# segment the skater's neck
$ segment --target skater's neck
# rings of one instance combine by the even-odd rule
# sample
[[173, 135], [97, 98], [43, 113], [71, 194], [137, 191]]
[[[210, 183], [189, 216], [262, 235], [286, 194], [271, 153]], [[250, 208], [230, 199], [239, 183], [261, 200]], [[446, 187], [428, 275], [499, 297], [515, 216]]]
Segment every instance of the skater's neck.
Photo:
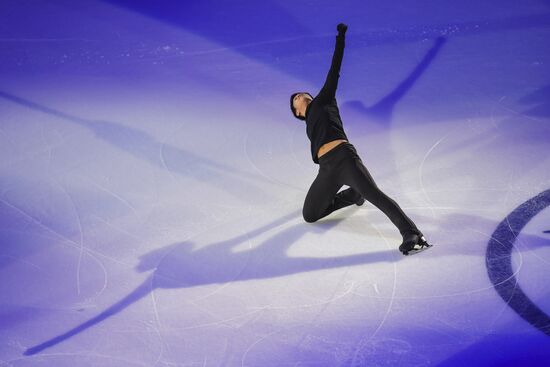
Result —
[[311, 103], [311, 100], [306, 100], [306, 106], [302, 108], [303, 109], [299, 111], [299, 115], [305, 117], [307, 117], [307, 112], [309, 107]]

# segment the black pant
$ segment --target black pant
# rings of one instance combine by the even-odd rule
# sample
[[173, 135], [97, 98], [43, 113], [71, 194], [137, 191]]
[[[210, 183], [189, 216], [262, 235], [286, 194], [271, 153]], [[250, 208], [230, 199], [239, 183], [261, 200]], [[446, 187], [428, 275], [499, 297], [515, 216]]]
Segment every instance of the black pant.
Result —
[[[306, 196], [302, 213], [306, 222], [314, 222], [336, 210], [353, 204], [362, 197], [380, 209], [395, 225], [403, 236], [408, 232], [422, 234], [417, 228], [411, 219], [407, 217], [397, 203], [381, 191], [376, 184], [357, 153], [355, 148], [350, 142], [343, 142], [319, 158], [319, 171]], [[344, 185], [348, 185], [348, 188], [340, 192], [337, 191]]]

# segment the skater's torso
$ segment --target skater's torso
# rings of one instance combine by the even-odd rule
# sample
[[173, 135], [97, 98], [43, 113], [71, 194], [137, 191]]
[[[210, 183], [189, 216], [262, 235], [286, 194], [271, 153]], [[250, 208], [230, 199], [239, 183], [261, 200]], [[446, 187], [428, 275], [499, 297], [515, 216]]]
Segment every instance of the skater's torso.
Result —
[[315, 97], [309, 104], [306, 109], [306, 131], [311, 143], [311, 152], [314, 162], [318, 164], [318, 158], [325, 154], [338, 145], [349, 140], [344, 130], [335, 97], [328, 102], [320, 100]]

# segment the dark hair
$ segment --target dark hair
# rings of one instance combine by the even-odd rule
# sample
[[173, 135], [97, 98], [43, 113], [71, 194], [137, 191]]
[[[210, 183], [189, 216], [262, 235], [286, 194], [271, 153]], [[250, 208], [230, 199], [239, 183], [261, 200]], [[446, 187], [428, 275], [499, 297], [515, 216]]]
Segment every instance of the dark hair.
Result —
[[293, 93], [290, 97], [290, 108], [295, 118], [302, 120], [306, 120], [305, 117], [301, 116], [299, 116], [296, 114], [296, 110], [293, 105], [293, 100], [296, 95], [302, 93], [304, 93], [308, 95], [313, 99], [313, 95], [312, 97], [311, 94], [307, 92], [295, 92], [297, 93]]

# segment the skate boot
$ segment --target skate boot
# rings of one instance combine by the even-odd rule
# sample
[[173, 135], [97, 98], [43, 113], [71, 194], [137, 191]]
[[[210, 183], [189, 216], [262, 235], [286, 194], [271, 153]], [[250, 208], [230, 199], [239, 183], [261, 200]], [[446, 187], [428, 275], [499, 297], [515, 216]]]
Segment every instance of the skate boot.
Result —
[[358, 206], [362, 206], [365, 201], [365, 200], [359, 193], [355, 192], [355, 194], [349, 201], [348, 199], [343, 197], [343, 193], [345, 193], [348, 191], [344, 190], [336, 194], [338, 196], [339, 196], [342, 201], [352, 204], [353, 203], [357, 205]]
[[362, 206], [365, 201], [365, 200], [362, 196], [362, 195], [357, 192], [355, 192], [356, 194], [352, 200], [358, 206]]
[[399, 246], [399, 250], [405, 255], [410, 255], [415, 254], [433, 246], [428, 244], [425, 238], [422, 234], [417, 234], [413, 232], [410, 232], [405, 235], [402, 244]]

